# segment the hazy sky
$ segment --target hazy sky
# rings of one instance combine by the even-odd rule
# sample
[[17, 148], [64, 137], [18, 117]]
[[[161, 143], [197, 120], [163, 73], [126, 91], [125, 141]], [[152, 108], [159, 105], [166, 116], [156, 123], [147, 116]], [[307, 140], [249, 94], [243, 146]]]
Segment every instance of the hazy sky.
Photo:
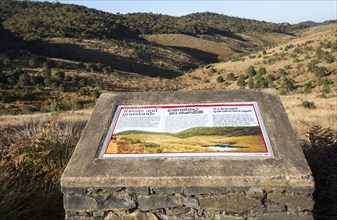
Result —
[[[185, 15], [191, 13], [208, 11], [233, 16], [279, 23], [283, 22], [294, 23], [311, 20], [317, 22], [321, 22], [327, 20], [337, 19], [337, 0], [313, 0], [309, 1], [305, 0], [285, 0], [281, 1], [273, 0], [262, 0], [258, 1], [250, 0], [238, 0], [234, 1], [224, 0], [211, 1], [201, 0], [121, 0], [58, 0], [58, 2], [65, 3], [71, 3], [85, 6], [113, 13], [121, 13], [121, 14], [137, 12], [148, 12], [165, 14], [177, 16]], [[53, 0], [48, 1], [55, 2]]]

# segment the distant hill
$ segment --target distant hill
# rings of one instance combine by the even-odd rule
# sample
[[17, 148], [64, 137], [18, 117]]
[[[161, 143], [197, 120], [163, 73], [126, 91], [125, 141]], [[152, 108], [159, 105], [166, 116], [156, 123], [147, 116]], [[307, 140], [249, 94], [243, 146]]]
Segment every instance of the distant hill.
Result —
[[179, 17], [148, 13], [137, 13], [121, 15], [125, 20], [125, 24], [134, 31], [137, 31], [141, 34], [179, 34], [200, 35], [204, 34], [209, 35], [236, 35], [232, 33], [259, 32], [274, 32], [287, 34], [292, 31], [305, 28], [306, 26], [285, 24], [278, 24], [254, 20], [229, 16], [208, 12], [202, 13], [195, 13]]
[[20, 1], [8, 1], [0, 1], [0, 19], [3, 20], [3, 26], [19, 36], [27, 40], [38, 39], [42, 39], [50, 37], [62, 37], [87, 38], [132, 38], [137, 37], [136, 33], [132, 33], [129, 28], [123, 25], [120, 17], [112, 14], [87, 8], [82, 6], [67, 4], [42, 2]]
[[[0, 4], [0, 17], [4, 28], [21, 38], [30, 41], [34, 40], [47, 41], [52, 38], [66, 38], [127, 41], [139, 41], [142, 45], [145, 40], [170, 47], [196, 59], [190, 64], [185, 65], [178, 72], [187, 68], [194, 68], [203, 63], [215, 62], [230, 57], [236, 57], [260, 47], [274, 45], [279, 43], [279, 39], [292, 37], [293, 31], [305, 29], [305, 25], [278, 24], [250, 19], [238, 18], [209, 12], [201, 13], [195, 13], [179, 17], [151, 13], [113, 14], [72, 4], [67, 4], [43, 2], [24, 1], [2, 0]], [[177, 35], [174, 44], [170, 39], [173, 33]], [[159, 39], [150, 35], [161, 35]], [[49, 50], [41, 54], [50, 54]], [[72, 59], [79, 61], [78, 56]], [[45, 44], [39, 47], [44, 48]], [[107, 63], [105, 60], [100, 63]], [[35, 46], [39, 42], [34, 42]], [[39, 52], [35, 50], [33, 54]], [[140, 72], [133, 68], [135, 72]]]
[[316, 26], [322, 24], [317, 22], [311, 21], [306, 21], [298, 23], [298, 25], [309, 26]]
[[148, 13], [137, 13], [122, 15], [118, 15], [92, 9], [81, 6], [70, 4], [24, 1], [14, 1], [9, 0], [0, 2], [0, 15], [5, 27], [25, 39], [41, 39], [49, 37], [59, 37], [94, 38], [104, 39], [109, 38], [133, 38], [143, 34], [177, 34], [200, 35], [219, 35], [235, 37], [235, 33], [256, 32], [266, 33], [272, 32], [288, 34], [292, 31], [305, 28], [303, 25], [278, 24], [248, 19], [227, 16], [209, 12], [203, 13], [196, 13], [180, 17]]

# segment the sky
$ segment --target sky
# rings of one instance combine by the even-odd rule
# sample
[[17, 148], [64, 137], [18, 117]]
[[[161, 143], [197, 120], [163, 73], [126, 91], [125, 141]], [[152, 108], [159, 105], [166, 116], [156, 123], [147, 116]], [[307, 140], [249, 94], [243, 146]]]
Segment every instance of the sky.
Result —
[[[207, 11], [236, 17], [253, 19], [270, 22], [281, 23], [285, 22], [293, 24], [305, 21], [309, 21], [322, 22], [328, 20], [333, 20], [337, 19], [337, 0], [263, 0], [258, 1], [252, 0], [218, 0], [214, 1], [200, 0], [58, 0], [56, 2], [76, 4], [108, 12], [126, 14], [126, 13], [143, 12], [148, 12], [179, 16], [197, 12], [205, 12]], [[47, 0], [54, 3], [56, 0]]]

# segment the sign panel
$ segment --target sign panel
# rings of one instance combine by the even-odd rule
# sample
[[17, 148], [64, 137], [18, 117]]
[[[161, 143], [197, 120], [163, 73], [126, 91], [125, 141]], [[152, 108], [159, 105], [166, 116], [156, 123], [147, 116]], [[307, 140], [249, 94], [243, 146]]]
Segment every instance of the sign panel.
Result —
[[211, 156], [243, 156], [266, 157], [273, 156], [271, 145], [256, 102], [246, 102], [244, 103], [224, 103], [190, 104], [164, 105], [143, 105], [139, 106], [131, 105], [124, 105], [118, 106], [111, 124], [101, 152], [101, 157], [106, 158], [139, 157], [188, 157]]

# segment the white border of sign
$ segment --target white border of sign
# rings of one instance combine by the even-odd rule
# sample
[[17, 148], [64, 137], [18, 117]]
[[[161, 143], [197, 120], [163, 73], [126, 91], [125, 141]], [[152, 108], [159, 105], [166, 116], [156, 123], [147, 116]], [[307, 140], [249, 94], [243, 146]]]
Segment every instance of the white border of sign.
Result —
[[[186, 104], [181, 104], [159, 105], [121, 105], [117, 106], [116, 110], [103, 143], [101, 149], [99, 156], [101, 158], [160, 158], [193, 157], [250, 157], [267, 158], [274, 157], [274, 155], [270, 141], [257, 103], [255, 102], [232, 102], [230, 103], [220, 103]], [[203, 106], [201, 107], [228, 106], [244, 106], [250, 105], [253, 106], [258, 124], [259, 125], [266, 149], [266, 152], [257, 153], [241, 152], [212, 152], [190, 153], [139, 153], [135, 154], [131, 153], [125, 154], [116, 153], [112, 154], [110, 153], [106, 153], [109, 143], [112, 137], [118, 120], [122, 109], [124, 108], [131, 109], [138, 109], [161, 108], [173, 108], [198, 107]]]

